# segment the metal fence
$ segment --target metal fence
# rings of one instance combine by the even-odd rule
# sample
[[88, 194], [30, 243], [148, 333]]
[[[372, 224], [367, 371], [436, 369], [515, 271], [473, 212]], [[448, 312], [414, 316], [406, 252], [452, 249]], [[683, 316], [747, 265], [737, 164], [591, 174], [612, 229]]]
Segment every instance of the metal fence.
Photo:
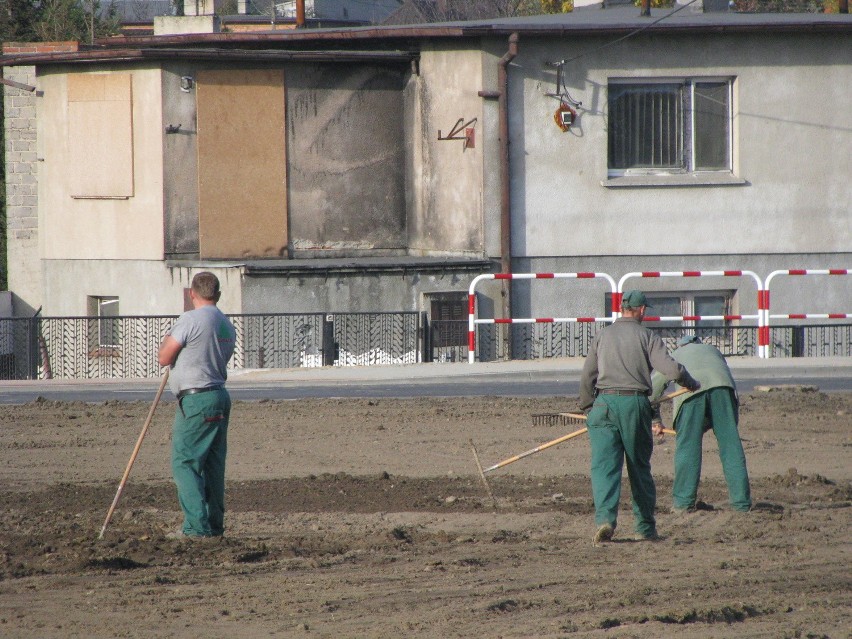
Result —
[[[467, 324], [465, 320], [426, 321], [425, 314], [415, 312], [369, 313], [242, 315], [230, 316], [237, 333], [237, 347], [229, 366], [234, 369], [370, 365], [428, 362], [463, 362], [468, 360]], [[45, 317], [0, 319], [0, 379], [36, 379], [135, 378], [159, 376], [158, 346], [177, 316], [145, 316], [141, 317]], [[478, 325], [476, 339], [478, 362], [586, 356], [592, 339], [607, 322]], [[770, 355], [774, 357], [807, 357], [852, 356], [852, 323], [773, 326], [770, 331]], [[697, 332], [704, 341], [718, 347], [725, 356], [757, 356], [757, 326], [727, 327], [698, 327]], [[671, 350], [681, 334], [696, 332], [696, 328], [653, 327]]]
[[[510, 359], [535, 359], [557, 357], [586, 357], [592, 339], [608, 322], [585, 322], [579, 323], [493, 324], [481, 324], [476, 327], [477, 361], [498, 361]], [[852, 324], [837, 324], [821, 325], [804, 325], [774, 326], [770, 328], [770, 353], [772, 357], [807, 357], [852, 356]], [[659, 334], [669, 350], [675, 349], [677, 340], [684, 334], [696, 334], [706, 343], [714, 345], [727, 357], [758, 356], [758, 326], [691, 327], [656, 327], [650, 322], [647, 327]], [[441, 362], [468, 361], [467, 337], [468, 325], [464, 320], [434, 321], [429, 325], [431, 361]]]
[[[0, 319], [0, 379], [142, 378], [159, 376], [161, 368], [158, 363], [159, 344], [178, 316], [122, 316], [118, 317], [45, 317]], [[416, 312], [400, 313], [381, 313], [236, 315], [230, 316], [236, 330], [236, 349], [228, 367], [234, 369], [259, 368], [281, 368], [409, 363], [422, 361], [422, 315]]]

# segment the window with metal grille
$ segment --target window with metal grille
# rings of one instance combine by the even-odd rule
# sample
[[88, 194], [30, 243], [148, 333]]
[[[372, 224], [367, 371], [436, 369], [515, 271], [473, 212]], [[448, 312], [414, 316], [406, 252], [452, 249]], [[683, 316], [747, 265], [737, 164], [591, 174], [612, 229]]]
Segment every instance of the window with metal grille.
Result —
[[467, 296], [463, 293], [441, 293], [439, 294], [427, 294], [429, 306], [429, 315], [432, 328], [432, 343], [433, 347], [466, 346], [468, 336], [467, 330], [468, 308]]
[[678, 174], [703, 171], [728, 172], [732, 171], [731, 79], [681, 79], [660, 81], [610, 81], [608, 87], [608, 167], [610, 176], [653, 174]]

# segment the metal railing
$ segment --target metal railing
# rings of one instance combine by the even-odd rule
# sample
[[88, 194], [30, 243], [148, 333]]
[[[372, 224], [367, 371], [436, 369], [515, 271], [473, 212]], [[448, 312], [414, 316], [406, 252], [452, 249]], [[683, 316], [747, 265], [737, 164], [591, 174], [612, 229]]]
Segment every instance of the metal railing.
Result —
[[[468, 360], [468, 324], [466, 320], [426, 321], [424, 314], [416, 312], [368, 313], [241, 315], [230, 316], [237, 333], [237, 347], [229, 366], [234, 369], [372, 365], [426, 362], [463, 362]], [[177, 316], [106, 317], [38, 317], [0, 319], [0, 379], [36, 379], [133, 378], [156, 377], [161, 372], [157, 360], [159, 343]], [[478, 362], [586, 356], [593, 337], [607, 322], [580, 323], [488, 324], [478, 325], [476, 339]], [[769, 344], [772, 357], [807, 357], [852, 356], [852, 323], [771, 326]], [[670, 350], [683, 333], [695, 333], [730, 357], [758, 355], [758, 326], [686, 327], [654, 327], [652, 322], [648, 326], [659, 333]]]
[[[558, 357], [586, 357], [592, 338], [607, 322], [590, 323], [547, 323], [516, 325], [478, 325], [476, 330], [477, 360], [482, 362], [515, 359], [534, 359]], [[852, 324], [799, 325], [773, 326], [770, 331], [769, 344], [772, 357], [807, 357], [852, 356]], [[696, 334], [706, 343], [714, 345], [727, 357], [758, 357], [759, 326], [714, 326], [656, 327], [650, 322], [647, 327], [659, 334], [669, 350], [673, 350], [678, 339], [685, 334]], [[432, 321], [430, 325], [431, 340], [430, 361], [443, 362], [467, 361], [469, 352], [466, 340], [467, 324], [465, 320]], [[507, 344], [511, 344], [512, 354], [507, 353]]]
[[[0, 318], [0, 379], [142, 378], [159, 376], [161, 368], [158, 363], [159, 344], [178, 316], [64, 317]], [[230, 316], [236, 330], [236, 347], [229, 369], [311, 367], [329, 365], [369, 365], [419, 362], [422, 358], [422, 341], [421, 314], [416, 312], [376, 313], [240, 315]]]

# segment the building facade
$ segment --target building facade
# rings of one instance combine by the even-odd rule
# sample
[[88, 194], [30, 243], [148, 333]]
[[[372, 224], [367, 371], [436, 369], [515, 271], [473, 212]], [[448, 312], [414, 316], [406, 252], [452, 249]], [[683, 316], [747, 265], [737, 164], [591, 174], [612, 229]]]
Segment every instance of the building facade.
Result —
[[[8, 144], [10, 228], [10, 281], [16, 314], [85, 315], [111, 307], [121, 314], [174, 314], [184, 309], [183, 291], [196, 270], [211, 269], [224, 283], [223, 309], [235, 313], [465, 310], [467, 290], [475, 275], [491, 272], [603, 272], [620, 281], [630, 273], [747, 270], [764, 277], [778, 269], [844, 269], [852, 266], [849, 105], [852, 101], [852, 22], [847, 15], [718, 15], [687, 9], [641, 17], [634, 6], [519, 19], [396, 27], [187, 34], [112, 39], [67, 52], [5, 49], [3, 76], [33, 90], [6, 83], [6, 133], [35, 140], [35, 151], [23, 158]], [[602, 279], [487, 283], [477, 290], [478, 311], [486, 316], [541, 317], [604, 316], [612, 313], [612, 288]], [[627, 278], [624, 286], [645, 288], [664, 316], [757, 314], [759, 284], [747, 277]], [[852, 313], [852, 283], [848, 277], [778, 278], [773, 289], [772, 305], [791, 313]], [[20, 99], [34, 106], [9, 114]]]

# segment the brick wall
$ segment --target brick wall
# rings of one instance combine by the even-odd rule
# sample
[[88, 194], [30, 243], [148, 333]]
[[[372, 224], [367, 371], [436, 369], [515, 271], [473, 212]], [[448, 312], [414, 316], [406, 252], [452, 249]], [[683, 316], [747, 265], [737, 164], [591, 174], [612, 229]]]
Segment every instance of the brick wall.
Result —
[[[3, 84], [5, 149], [4, 154], [6, 174], [7, 252], [8, 285], [13, 294], [13, 313], [17, 316], [31, 315], [42, 303], [43, 290], [38, 238], [38, 167], [36, 131], [38, 93]], [[77, 50], [77, 42], [19, 43], [3, 43], [3, 55], [46, 54], [60, 52], [72, 52]], [[3, 78], [26, 86], [36, 86], [36, 70], [34, 66], [3, 67]]]
[[65, 52], [75, 52], [79, 50], [79, 43], [75, 41], [62, 41], [60, 42], [37, 42], [33, 43], [27, 42], [6, 42], [2, 44], [3, 55], [36, 54], [54, 53]]

